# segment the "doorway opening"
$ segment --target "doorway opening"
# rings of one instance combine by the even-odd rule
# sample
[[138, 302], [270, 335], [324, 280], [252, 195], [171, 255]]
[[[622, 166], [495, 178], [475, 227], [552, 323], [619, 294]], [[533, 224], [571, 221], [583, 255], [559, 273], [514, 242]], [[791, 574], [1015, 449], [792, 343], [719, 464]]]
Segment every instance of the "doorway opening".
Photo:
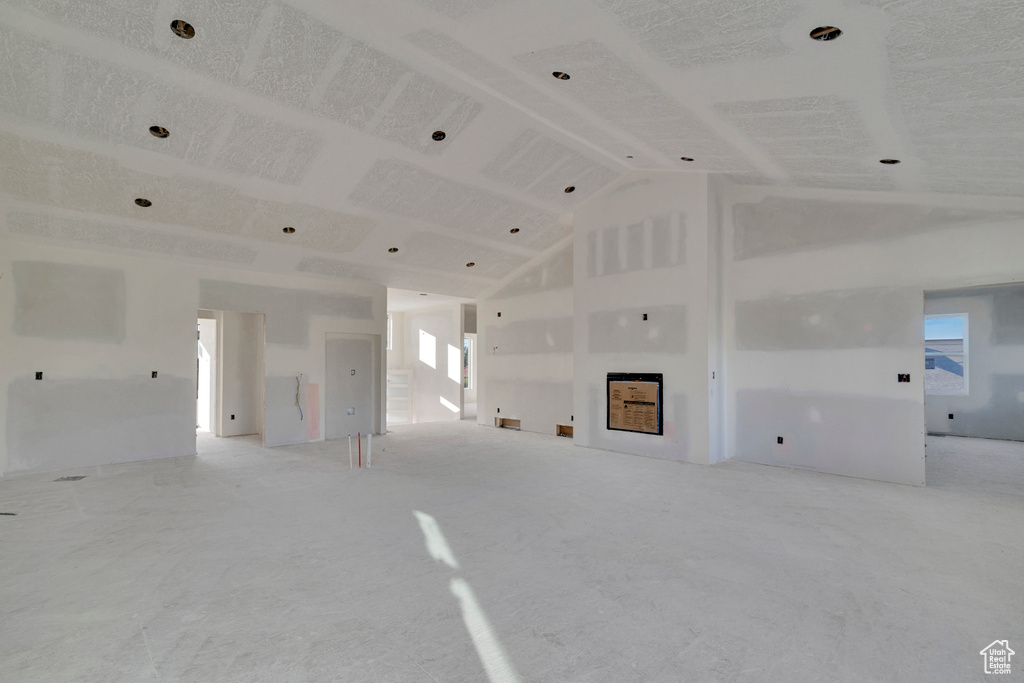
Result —
[[265, 342], [265, 314], [200, 309], [197, 318], [197, 388], [196, 407], [197, 449], [201, 450], [216, 437], [244, 436], [264, 441], [265, 407], [265, 375], [264, 364]]

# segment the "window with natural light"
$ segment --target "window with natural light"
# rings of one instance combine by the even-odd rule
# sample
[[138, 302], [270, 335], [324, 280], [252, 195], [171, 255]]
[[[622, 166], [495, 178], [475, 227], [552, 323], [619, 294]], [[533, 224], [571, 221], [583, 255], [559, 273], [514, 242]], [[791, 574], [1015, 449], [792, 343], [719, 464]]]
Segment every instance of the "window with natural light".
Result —
[[472, 370], [472, 363], [474, 347], [474, 340], [469, 338], [464, 338], [463, 361], [463, 386], [467, 389], [474, 389], [474, 380]]
[[393, 350], [393, 320], [391, 314], [387, 314], [386, 320], [387, 324], [386, 329], [386, 350]]
[[966, 395], [968, 391], [968, 314], [925, 315], [925, 393], [933, 395]]

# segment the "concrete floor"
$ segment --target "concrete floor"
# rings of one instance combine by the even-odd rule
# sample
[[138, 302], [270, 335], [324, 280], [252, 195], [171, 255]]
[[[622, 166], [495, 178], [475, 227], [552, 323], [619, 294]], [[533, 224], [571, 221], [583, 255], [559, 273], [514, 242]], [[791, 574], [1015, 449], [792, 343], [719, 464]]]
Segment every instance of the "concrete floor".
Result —
[[[732, 462], [709, 468], [574, 448], [568, 439], [455, 423], [404, 426], [375, 439], [374, 469], [350, 472], [343, 442], [263, 450], [255, 438], [200, 439], [201, 456], [0, 479], [0, 518], [0, 680], [5, 681], [574, 681], [984, 681], [980, 650], [997, 638], [1024, 652], [1024, 444], [942, 437], [929, 438], [929, 488], [917, 488]], [[88, 475], [79, 482], [53, 482], [66, 473]], [[1009, 678], [1021, 680], [1024, 653]]]

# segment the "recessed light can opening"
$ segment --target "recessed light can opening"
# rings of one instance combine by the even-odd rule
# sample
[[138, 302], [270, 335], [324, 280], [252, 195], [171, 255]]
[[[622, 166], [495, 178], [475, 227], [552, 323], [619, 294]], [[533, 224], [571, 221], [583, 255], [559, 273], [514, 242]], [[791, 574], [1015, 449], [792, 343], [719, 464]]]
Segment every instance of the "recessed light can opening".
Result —
[[282, 231], [286, 234], [292, 234], [296, 231], [294, 227], [284, 227]]
[[575, 186], [569, 186], [565, 188], [564, 192], [567, 193], [571, 193], [575, 191]]
[[400, 250], [396, 247], [392, 247], [388, 249], [389, 254], [390, 253], [396, 253]]
[[682, 156], [684, 157], [680, 157], [680, 160], [687, 162], [691, 162], [695, 160], [693, 158]]
[[556, 78], [562, 80], [570, 80], [570, 75], [564, 72], [556, 71], [551, 74]]
[[881, 158], [880, 163], [888, 165], [893, 165], [901, 163], [902, 162], [898, 159], [893, 159], [890, 158], [886, 159], [882, 159]]
[[823, 42], [833, 40], [841, 36], [842, 32], [839, 28], [832, 26], [822, 26], [814, 29], [809, 34], [812, 39]]
[[443, 141], [446, 137], [446, 132], [438, 130], [432, 134], [432, 139], [435, 141]]
[[176, 20], [172, 21], [170, 25], [172, 31], [178, 36], [184, 39], [192, 39], [195, 35], [195, 30], [193, 26], [185, 21], [177, 18]]
[[518, 228], [512, 228], [510, 231], [511, 234], [516, 234], [520, 232], [520, 229]]
[[476, 265], [475, 262], [469, 262], [465, 265], [468, 267], [473, 267]]
[[145, 198], [135, 198], [135, 202], [138, 206], [146, 208], [152, 206], [152, 202]]
[[151, 126], [148, 131], [154, 136], [158, 138], [166, 138], [169, 136], [169, 132], [167, 129], [160, 126]]

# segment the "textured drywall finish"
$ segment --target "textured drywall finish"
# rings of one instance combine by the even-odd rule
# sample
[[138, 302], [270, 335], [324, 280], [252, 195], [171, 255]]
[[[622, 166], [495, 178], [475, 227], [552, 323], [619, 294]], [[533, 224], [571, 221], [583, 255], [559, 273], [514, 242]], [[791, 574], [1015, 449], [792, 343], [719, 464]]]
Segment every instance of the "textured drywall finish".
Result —
[[14, 331], [18, 336], [101, 342], [119, 344], [125, 339], [125, 273], [117, 270], [43, 262], [18, 261], [12, 264], [16, 298], [14, 321]]
[[750, 164], [731, 146], [706, 126], [683, 105], [605, 46], [592, 40], [541, 50], [517, 56], [516, 60], [525, 68], [539, 77], [550, 77], [553, 63], [561, 70], [571, 74], [572, 79], [563, 84], [565, 92], [595, 113], [655, 148], [677, 150], [681, 154], [700, 159], [700, 169], [722, 171], [743, 171], [751, 168]]
[[233, 436], [262, 433], [263, 415], [264, 339], [264, 314], [244, 313], [224, 310], [219, 317], [218, 364], [220, 395], [218, 436]]
[[558, 424], [573, 424], [573, 381], [572, 366], [574, 335], [572, 290], [573, 274], [573, 243], [567, 242], [546, 252], [520, 272], [509, 277], [492, 295], [483, 297], [478, 303], [477, 372], [477, 422], [493, 426], [494, 417], [518, 419], [522, 430], [554, 434]]
[[527, 130], [512, 140], [481, 172], [487, 178], [509, 185], [548, 203], [561, 202], [564, 197], [564, 188], [571, 185], [576, 187], [574, 199], [579, 200], [588, 197], [618, 178], [622, 173], [603, 164], [598, 163], [551, 139], [534, 130]]
[[[421, 221], [427, 221], [474, 234], [510, 241], [522, 236], [518, 243], [538, 248], [549, 246], [569, 233], [569, 226], [555, 226], [557, 218], [554, 214], [475, 186], [455, 182], [399, 159], [385, 159], [374, 164], [350, 195], [350, 200], [357, 205]], [[521, 235], [511, 236], [508, 231], [514, 227], [521, 227]]]
[[610, 11], [634, 40], [654, 56], [678, 69], [684, 69], [735, 61], [760, 61], [787, 55], [791, 50], [776, 33], [799, 14], [799, 4], [793, 0], [769, 2], [745, 3], [740, 10], [724, 11], [719, 0], [700, 0], [683, 4], [666, 3], [661, 0], [591, 0], [597, 5]]
[[925, 396], [925, 413], [928, 432], [964, 436], [1024, 440], [1024, 339], [1021, 334], [1021, 323], [1024, 318], [1024, 285], [1010, 284], [998, 286], [925, 293], [925, 314], [966, 314], [968, 318], [968, 356], [967, 361], [968, 395], [929, 394]]
[[280, 344], [296, 346], [309, 346], [310, 321], [315, 316], [327, 316], [357, 320], [373, 319], [373, 301], [371, 297], [332, 293], [296, 290], [201, 279], [200, 284], [200, 306], [208, 309], [267, 313], [266, 338], [267, 344]]
[[921, 296], [912, 291], [895, 288], [882, 288], [834, 292], [821, 292], [804, 295], [735, 302], [735, 343], [738, 350], [844, 349], [882, 347], [907, 347], [919, 344], [921, 337], [917, 318], [907, 319], [905, 311], [914, 307]]
[[7, 217], [8, 229], [11, 233], [44, 238], [60, 243], [77, 242], [118, 248], [127, 250], [251, 265], [256, 260], [257, 251], [250, 247], [229, 242], [198, 237], [186, 237], [162, 231], [135, 228], [104, 222], [85, 220], [75, 220], [11, 210]]
[[148, 378], [120, 379], [46, 379], [37, 382], [33, 377], [16, 378], [7, 386], [6, 441], [8, 457], [7, 472], [47, 471], [193, 453], [195, 442], [195, 379], [161, 374], [157, 381]]
[[[736, 420], [741, 427], [737, 432], [736, 457], [741, 460], [914, 485], [924, 485], [924, 437], [919, 425], [914, 429], [907, 428], [921, 417], [918, 401], [818, 393], [791, 392], [779, 389], [749, 390], [738, 391]], [[781, 435], [783, 444], [776, 443]]]
[[[709, 456], [708, 380], [709, 260], [708, 183], [705, 176], [636, 173], [574, 213], [575, 272], [589, 276], [576, 278], [574, 289], [574, 389], [575, 439], [578, 444], [621, 452], [708, 464]], [[614, 372], [650, 372], [663, 374], [663, 435], [637, 434], [607, 430], [606, 374]], [[651, 238], [657, 231], [675, 245], [664, 261], [655, 260]]]
[[326, 354], [325, 431], [327, 439], [335, 439], [350, 435], [374, 433], [375, 415], [377, 376], [375, 354], [377, 339], [370, 337], [343, 337], [329, 334], [326, 344]]
[[846, 244], [896, 240], [909, 235], [986, 222], [1024, 220], [1024, 212], [1015, 212], [946, 208], [908, 204], [898, 204], [855, 201], [833, 201], [791, 197], [768, 196], [755, 203], [739, 203], [732, 208], [736, 229], [734, 256], [736, 260]]

